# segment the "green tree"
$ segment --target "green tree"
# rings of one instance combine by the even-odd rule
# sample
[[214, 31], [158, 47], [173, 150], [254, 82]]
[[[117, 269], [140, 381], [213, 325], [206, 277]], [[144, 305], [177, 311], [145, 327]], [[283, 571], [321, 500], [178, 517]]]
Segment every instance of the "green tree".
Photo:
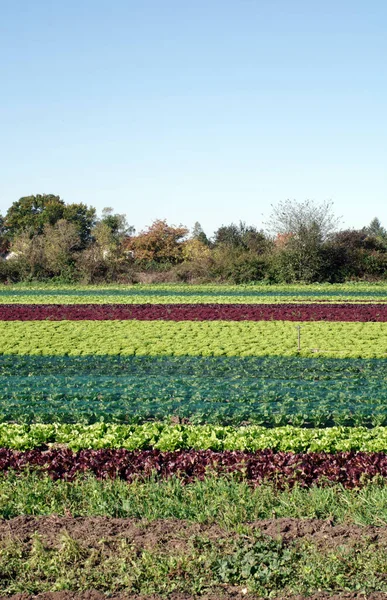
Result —
[[89, 207], [85, 204], [81, 203], [66, 204], [60, 197], [52, 194], [40, 194], [33, 196], [26, 196], [13, 203], [6, 214], [4, 222], [8, 238], [12, 239], [24, 232], [31, 236], [42, 235], [46, 225], [55, 225], [59, 220], [64, 219], [68, 222], [74, 224], [77, 229], [79, 236], [79, 248], [85, 247], [91, 240], [91, 231], [96, 222], [96, 211], [94, 207]]
[[109, 207], [105, 207], [102, 211], [102, 215], [99, 222], [107, 227], [110, 231], [113, 237], [117, 242], [121, 242], [125, 237], [133, 235], [135, 232], [135, 228], [129, 225], [127, 221], [126, 216], [123, 214], [114, 213], [113, 208]]
[[7, 252], [9, 246], [9, 242], [6, 233], [5, 221], [4, 217], [0, 214], [0, 254], [3, 254]]
[[8, 210], [5, 217], [5, 226], [8, 234], [11, 239], [24, 232], [31, 236], [42, 234], [45, 224], [54, 224], [63, 217], [65, 205], [64, 201], [58, 196], [51, 194], [39, 194], [23, 197], [14, 202]]
[[10, 246], [10, 257], [6, 264], [17, 274], [17, 279], [22, 280], [26, 280], [39, 279], [45, 276], [44, 259], [43, 236], [35, 236], [31, 237], [29, 233], [25, 231], [14, 237]]
[[58, 276], [71, 280], [73, 275], [74, 253], [79, 247], [80, 243], [80, 238], [77, 224], [69, 222], [64, 219], [59, 219], [54, 225], [46, 224], [42, 235], [43, 257], [43, 263], [45, 268], [49, 275]]
[[385, 241], [380, 237], [372, 235], [368, 232], [368, 228], [364, 228], [360, 230], [343, 230], [336, 233], [324, 244], [324, 252], [326, 259], [326, 270], [324, 279], [334, 282], [339, 281], [343, 281], [351, 277], [368, 277], [366, 276], [378, 277], [383, 276], [386, 270], [387, 256]]
[[79, 237], [79, 249], [85, 248], [92, 240], [91, 232], [97, 221], [96, 214], [96, 209], [93, 207], [89, 207], [83, 203], [74, 203], [65, 205], [62, 218], [68, 222], [74, 224], [77, 230]]
[[203, 244], [207, 246], [210, 244], [208, 238], [199, 222], [195, 222], [192, 232], [191, 238], [194, 240], [197, 240]]
[[387, 240], [387, 231], [382, 225], [380, 221], [377, 217], [375, 217], [366, 229], [366, 232], [370, 235], [375, 237], [376, 238], [381, 239], [385, 241]]
[[216, 247], [220, 245], [227, 246], [231, 248], [237, 248], [256, 253], [262, 253], [266, 251], [268, 241], [263, 231], [259, 231], [253, 226], [249, 226], [240, 220], [239, 226], [233, 223], [227, 226], [222, 226], [214, 233], [214, 246]]

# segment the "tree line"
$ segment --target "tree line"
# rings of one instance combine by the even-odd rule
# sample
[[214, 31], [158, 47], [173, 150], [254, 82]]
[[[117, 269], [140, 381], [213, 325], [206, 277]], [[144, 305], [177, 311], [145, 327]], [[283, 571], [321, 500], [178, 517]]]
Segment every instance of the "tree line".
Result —
[[334, 214], [332, 203], [299, 202], [287, 200], [274, 205], [263, 230], [243, 222], [222, 225], [210, 239], [197, 222], [191, 232], [187, 227], [170, 225], [164, 220], [157, 220], [139, 234], [128, 223], [125, 215], [117, 213], [111, 208], [104, 208], [100, 217], [94, 207], [81, 203], [66, 203], [58, 196], [49, 193], [22, 197], [11, 205], [4, 216], [0, 215], [0, 281], [4, 283], [51, 280], [63, 282], [97, 283], [108, 282], [219, 282], [245, 283], [259, 281], [272, 283], [313, 282], [340, 282], [352, 279], [376, 280], [385, 278], [387, 273], [387, 232], [377, 217], [369, 225], [359, 229], [339, 229], [340, 221]]

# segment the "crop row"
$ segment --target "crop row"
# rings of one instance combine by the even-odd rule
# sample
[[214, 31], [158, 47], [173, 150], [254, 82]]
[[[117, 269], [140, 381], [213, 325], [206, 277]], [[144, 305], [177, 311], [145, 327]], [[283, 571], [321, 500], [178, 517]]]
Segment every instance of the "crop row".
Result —
[[177, 476], [187, 483], [199, 479], [203, 479], [210, 475], [230, 475], [257, 485], [268, 480], [280, 488], [297, 485], [301, 487], [338, 483], [348, 488], [360, 487], [376, 479], [387, 479], [387, 455], [383, 453], [346, 452], [337, 454], [317, 453], [296, 454], [283, 452], [275, 453], [271, 450], [264, 450], [253, 453], [234, 451], [215, 452], [211, 450], [195, 451], [197, 450], [166, 452], [151, 450], [130, 452], [124, 449], [81, 450], [75, 453], [68, 449], [63, 448], [46, 451], [32, 450], [23, 452], [7, 449], [0, 449], [0, 472], [22, 472], [26, 470], [37, 469], [55, 479], [72, 480], [79, 475], [89, 473], [99, 478], [119, 478], [129, 482], [139, 478], [148, 478], [154, 476], [161, 478]]
[[167, 376], [179, 378], [188, 376], [203, 379], [223, 379], [227, 383], [237, 378], [248, 380], [253, 379], [261, 383], [276, 381], [278, 385], [287, 380], [311, 381], [317, 386], [319, 381], [329, 381], [330, 387], [340, 382], [342, 393], [349, 385], [358, 383], [361, 390], [370, 380], [380, 387], [384, 386], [387, 380], [387, 359], [329, 358], [322, 356], [315, 358], [270, 356], [264, 357], [235, 357], [223, 356], [219, 357], [183, 356], [121, 356], [117, 355], [69, 356], [0, 355], [0, 377], [14, 377], [14, 382], [19, 381], [19, 377], [28, 377], [56, 375], [67, 376], [89, 376], [92, 381], [95, 376], [114, 376], [116, 380], [123, 376], [146, 376], [150, 378], [161, 376]]
[[0, 354], [75, 355], [115, 355], [234, 356], [247, 356], [294, 355], [315, 356], [321, 353], [326, 356], [341, 357], [387, 357], [387, 323], [357, 323], [311, 322], [303, 324], [301, 353], [297, 349], [295, 323], [284, 321], [233, 322], [225, 321], [182, 322], [164, 321], [132, 321], [20, 321], [0, 322]]
[[382, 381], [362, 380], [349, 382], [324, 380], [318, 381], [275, 380], [239, 378], [212, 378], [188, 375], [181, 377], [168, 375], [150, 376], [145, 375], [112, 377], [102, 376], [33, 375], [22, 377], [16, 375], [3, 377], [0, 393], [0, 421], [45, 422], [93, 422], [101, 420], [128, 423], [167, 418], [171, 415], [197, 423], [207, 422], [225, 424], [235, 424], [247, 422], [270, 426], [290, 423], [296, 425], [313, 426], [324, 426], [336, 424], [387, 424], [387, 389], [381, 386]]
[[36, 287], [4, 286], [0, 291], [0, 303], [21, 303], [25, 304], [34, 303], [54, 304], [113, 303], [127, 304], [152, 303], [160, 304], [205, 303], [239, 303], [243, 304], [297, 302], [387, 302], [387, 286], [383, 284], [374, 284], [300, 285], [265, 285], [243, 286], [207, 285], [192, 286], [184, 285], [164, 285], [101, 286], [97, 288], [77, 286], [44, 286]]
[[50, 320], [54, 321], [69, 320], [128, 320], [205, 321], [223, 320], [228, 321], [263, 321], [272, 320], [297, 321], [387, 322], [387, 304], [292, 304], [157, 304], [29, 304], [0, 304], [0, 321], [27, 321]]
[[212, 400], [203, 401], [180, 399], [167, 399], [163, 401], [139, 398], [129, 402], [122, 400], [101, 400], [85, 396], [78, 398], [63, 394], [43, 396], [36, 393], [34, 398], [19, 398], [0, 401], [0, 422], [39, 423], [86, 423], [107, 422], [133, 424], [150, 421], [171, 419], [196, 424], [204, 423], [227, 425], [254, 424], [270, 427], [284, 426], [288, 424], [301, 427], [362, 426], [368, 427], [387, 426], [386, 402], [379, 401], [357, 406], [350, 402], [337, 401], [333, 404], [322, 400], [318, 402], [303, 401], [295, 402], [290, 399], [280, 402], [232, 402]]
[[197, 426], [182, 424], [175, 425], [159, 422], [140, 425], [126, 425], [99, 423], [90, 426], [79, 424], [38, 424], [30, 425], [14, 424], [0, 425], [0, 447], [18, 450], [47, 449], [56, 445], [65, 445], [73, 451], [84, 449], [121, 448], [132, 451], [156, 449], [164, 452], [186, 449], [224, 451], [243, 451], [254, 452], [260, 450], [270, 449], [276, 452], [293, 452], [297, 453], [316, 452], [325, 452], [334, 453], [351, 451], [374, 452], [387, 452], [387, 427], [375, 427], [371, 429], [359, 427], [308, 428], [299, 428], [288, 426], [269, 429], [260, 426], [226, 427], [209, 425]]
[[328, 378], [319, 381], [287, 379], [272, 380], [267, 378], [246, 378], [236, 375], [223, 378], [188, 375], [181, 377], [177, 374], [149, 376], [143, 374], [134, 376], [123, 373], [118, 377], [102, 375], [77, 376], [59, 375], [30, 375], [22, 377], [18, 375], [2, 377], [2, 385], [0, 391], [0, 400], [17, 400], [66, 397], [70, 400], [76, 398], [91, 402], [100, 402], [113, 400], [128, 403], [141, 399], [145, 401], [153, 400], [161, 402], [173, 399], [177, 402], [185, 401], [208, 402], [230, 402], [264, 404], [268, 403], [272, 404], [308, 402], [314, 404], [320, 404], [333, 409], [348, 402], [352, 407], [367, 406], [377, 406], [387, 401], [387, 390], [379, 387], [382, 381], [361, 379], [335, 381]]
[[162, 420], [173, 416], [196, 423], [230, 424], [251, 423], [268, 426], [291, 424], [303, 426], [362, 425], [387, 425], [386, 359], [344, 359], [285, 357], [229, 357], [65, 356], [31, 356], [5, 355], [0, 357], [0, 422], [72, 422], [93, 423], [102, 419], [107, 422], [138, 423], [150, 420]]

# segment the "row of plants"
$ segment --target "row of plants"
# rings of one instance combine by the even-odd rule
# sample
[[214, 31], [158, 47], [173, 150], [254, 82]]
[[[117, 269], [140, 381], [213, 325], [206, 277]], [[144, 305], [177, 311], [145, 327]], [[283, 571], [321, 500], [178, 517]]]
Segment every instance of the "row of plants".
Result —
[[248, 385], [248, 380], [254, 379], [263, 385], [271, 381], [276, 382], [278, 386], [289, 380], [310, 381], [318, 385], [318, 381], [328, 381], [331, 387], [341, 380], [342, 390], [354, 383], [360, 383], [360, 390], [371, 381], [381, 387], [387, 382], [387, 359], [337, 358], [330, 358], [319, 356], [315, 358], [270, 356], [262, 357], [235, 357], [223, 356], [219, 357], [183, 356], [130, 356], [108, 355], [67, 356], [11, 355], [0, 355], [0, 377], [12, 376], [15, 383], [22, 377], [58, 375], [67, 376], [87, 376], [91, 377], [114, 376], [118, 381], [120, 376], [146, 376], [150, 378], [165, 376], [180, 378], [190, 376], [199, 379], [212, 379], [221, 378], [228, 382], [238, 378], [245, 379], [244, 385]]
[[212, 321], [195, 322], [191, 321], [130, 321], [0, 321], [0, 354], [65, 355], [134, 355], [215, 356], [298, 356], [315, 356], [321, 353], [326, 356], [340, 357], [381, 358], [387, 356], [387, 323], [310, 322], [303, 325], [301, 351], [298, 350], [294, 323], [286, 321], [260, 321], [256, 322]]
[[172, 424], [164, 422], [156, 422], [137, 425], [125, 425], [113, 423], [97, 423], [92, 425], [74, 424], [0, 424], [0, 447], [20, 450], [43, 449], [63, 445], [74, 451], [82, 449], [123, 448], [131, 451], [156, 449], [163, 452], [187, 449], [223, 451], [243, 451], [254, 452], [260, 450], [270, 449], [276, 452], [293, 452], [297, 453], [316, 452], [334, 453], [351, 451], [372, 452], [387, 452], [387, 427], [366, 428], [362, 427], [302, 428], [289, 426], [272, 428], [257, 426], [230, 427], [209, 425]]
[[273, 381], [246, 379], [226, 380], [211, 378], [207, 380], [188, 376], [173, 379], [169, 376], [147, 377], [143, 375], [116, 378], [104, 376], [32, 376], [3, 377], [0, 395], [0, 421], [13, 421], [17, 419], [29, 422], [50, 422], [54, 421], [77, 422], [112, 421], [128, 423], [167, 418], [172, 415], [195, 423], [232, 424], [248, 422], [271, 426], [289, 423], [307, 426], [325, 426], [335, 424], [386, 424], [387, 415], [386, 410], [387, 390], [378, 388], [383, 381], [354, 381], [345, 386], [345, 381], [332, 382], [328, 380], [316, 381]]
[[0, 304], [0, 321], [64, 320], [132, 320], [211, 321], [215, 320], [236, 321], [264, 321], [268, 320], [303, 321], [387, 322], [387, 304], [289, 304], [145, 304], [136, 305], [114, 304], [33, 304]]
[[98, 421], [132, 423], [169, 418], [188, 419], [194, 423], [208, 423], [226, 425], [245, 423], [254, 423], [271, 427], [289, 424], [300, 426], [364, 425], [368, 426], [387, 425], [386, 359], [350, 359], [283, 357], [222, 357], [72, 356], [2, 355], [0, 359], [0, 374], [2, 382], [0, 393], [0, 421], [92, 423]]
[[151, 377], [142, 374], [134, 375], [124, 373], [118, 377], [103, 375], [51, 375], [3, 376], [0, 400], [39, 401], [50, 398], [58, 400], [67, 396], [69, 400], [82, 400], [89, 403], [122, 402], [123, 408], [139, 401], [147, 403], [152, 400], [158, 403], [172, 401], [179, 405], [182, 401], [197, 405], [208, 402], [214, 404], [231, 403], [235, 405], [250, 404], [262, 410], [268, 405], [274, 409], [280, 401], [288, 408], [290, 402], [301, 408], [307, 404], [333, 410], [345, 404], [349, 407], [377, 407], [386, 401], [387, 391], [379, 388], [384, 380], [360, 378], [335, 380], [325, 379], [313, 381], [300, 379], [282, 380], [259, 379], [240, 377], [236, 375], [223, 378], [187, 375], [182, 376], [158, 375]]
[[387, 457], [386, 453], [344, 452], [332, 454], [323, 452], [313, 453], [274, 452], [271, 448], [252, 453], [239, 451], [183, 450], [164, 452], [157, 450], [147, 450], [131, 451], [124, 449], [85, 449], [74, 452], [67, 448], [44, 450], [37, 449], [22, 451], [0, 448], [0, 471], [22, 472], [26, 470], [38, 469], [40, 473], [55, 479], [73, 480], [77, 475], [88, 473], [100, 478], [119, 478], [129, 482], [137, 478], [148, 478], [156, 475], [160, 479], [176, 476], [189, 483], [197, 479], [203, 479], [210, 474], [219, 476], [230, 474], [240, 480], [245, 480], [255, 485], [269, 481], [282, 490], [285, 487], [339, 484], [347, 488], [358, 488], [371, 482], [387, 478]]
[[325, 302], [387, 302], [387, 287], [385, 283], [357, 283], [359, 284], [279, 285], [169, 285], [123, 285], [91, 287], [77, 286], [36, 285], [28, 286], [4, 286], [0, 291], [0, 303], [32, 304], [36, 303], [53, 304], [141, 304], [145, 303], [166, 304], [195, 304], [199, 303], [226, 304], [284, 303]]
[[287, 399], [270, 402], [248, 401], [239, 402], [216, 401], [211, 398], [198, 401], [194, 399], [176, 398], [155, 399], [151, 396], [147, 398], [138, 398], [128, 401], [122, 398], [106, 400], [98, 398], [98, 393], [89, 397], [85, 394], [79, 394], [80, 398], [64, 393], [44, 394], [34, 390], [32, 399], [28, 394], [14, 398], [10, 395], [0, 402], [0, 422], [41, 423], [75, 423], [92, 424], [100, 421], [128, 424], [139, 424], [149, 421], [172, 419], [178, 421], [188, 421], [194, 424], [238, 425], [255, 424], [267, 427], [275, 427], [289, 425], [305, 427], [360, 426], [368, 427], [387, 426], [386, 402], [381, 400], [364, 404], [360, 402], [354, 404], [351, 398], [347, 401], [337, 398], [331, 402], [323, 399], [317, 402], [305, 400], [295, 401]]

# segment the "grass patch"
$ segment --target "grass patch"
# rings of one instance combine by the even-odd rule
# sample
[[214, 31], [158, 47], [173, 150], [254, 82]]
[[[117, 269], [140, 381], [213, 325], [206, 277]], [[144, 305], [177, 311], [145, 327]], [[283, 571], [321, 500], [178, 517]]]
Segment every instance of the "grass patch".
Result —
[[337, 523], [345, 522], [366, 525], [387, 525], [387, 485], [383, 482], [368, 485], [359, 490], [346, 490], [340, 485], [279, 491], [270, 485], [263, 485], [253, 488], [244, 482], [239, 482], [231, 477], [211, 477], [186, 485], [176, 478], [161, 481], [151, 480], [143, 482], [138, 481], [128, 484], [120, 480], [99, 480], [90, 476], [79, 478], [75, 482], [53, 481], [35, 472], [16, 474], [11, 472], [0, 477], [0, 518], [7, 519], [22, 515], [43, 515], [102, 516], [153, 520], [174, 518], [203, 523], [216, 523], [225, 528], [236, 528], [242, 523], [266, 518], [281, 517], [330, 519]]

